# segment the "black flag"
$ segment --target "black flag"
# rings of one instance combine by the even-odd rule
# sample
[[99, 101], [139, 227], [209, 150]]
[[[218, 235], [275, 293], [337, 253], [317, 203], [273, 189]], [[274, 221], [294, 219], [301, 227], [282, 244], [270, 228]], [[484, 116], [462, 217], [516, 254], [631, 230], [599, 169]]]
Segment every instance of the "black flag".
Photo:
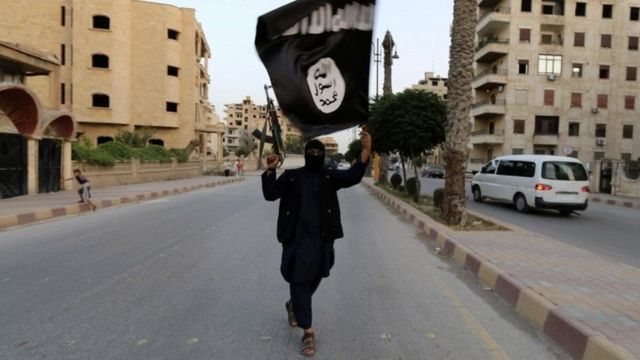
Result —
[[259, 17], [255, 42], [257, 51], [269, 74], [277, 100], [284, 113], [306, 138], [318, 136], [349, 128], [367, 122], [368, 110], [369, 76], [372, 34], [375, 10], [375, 0], [297, 0]]

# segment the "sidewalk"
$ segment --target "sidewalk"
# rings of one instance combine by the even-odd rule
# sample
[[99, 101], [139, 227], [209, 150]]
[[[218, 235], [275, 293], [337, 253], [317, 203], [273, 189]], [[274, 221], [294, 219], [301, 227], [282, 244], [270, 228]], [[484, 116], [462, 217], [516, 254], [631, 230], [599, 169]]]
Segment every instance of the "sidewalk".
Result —
[[[0, 200], [0, 229], [27, 224], [39, 221], [90, 211], [88, 204], [77, 203], [79, 197], [76, 190], [44, 194], [29, 195]], [[233, 177], [207, 176], [180, 180], [145, 183], [95, 189], [92, 190], [92, 200], [98, 207], [98, 211], [102, 208], [153, 199], [174, 194], [187, 192], [208, 187], [212, 187], [244, 180]]]
[[640, 209], [640, 198], [633, 197], [617, 196], [607, 194], [599, 193], [591, 193], [589, 196], [589, 200], [594, 203], [600, 203], [622, 207], [629, 208]]
[[515, 228], [511, 231], [493, 232], [461, 232], [453, 231], [428, 217], [409, 205], [367, 182], [363, 182], [373, 194], [402, 214], [437, 243], [442, 255], [449, 256], [476, 276], [502, 298], [576, 359], [602, 360], [611, 359], [640, 359], [640, 269], [610, 261], [590, 252], [535, 234]]

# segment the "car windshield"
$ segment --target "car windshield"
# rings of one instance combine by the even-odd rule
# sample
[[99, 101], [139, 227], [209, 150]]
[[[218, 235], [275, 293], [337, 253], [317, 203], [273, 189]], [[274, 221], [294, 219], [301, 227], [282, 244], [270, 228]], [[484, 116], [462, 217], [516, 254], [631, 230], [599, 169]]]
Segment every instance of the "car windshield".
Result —
[[588, 176], [582, 164], [573, 162], [551, 161], [553, 162], [544, 162], [542, 169], [542, 178], [552, 180], [575, 181], [584, 181], [588, 180]]

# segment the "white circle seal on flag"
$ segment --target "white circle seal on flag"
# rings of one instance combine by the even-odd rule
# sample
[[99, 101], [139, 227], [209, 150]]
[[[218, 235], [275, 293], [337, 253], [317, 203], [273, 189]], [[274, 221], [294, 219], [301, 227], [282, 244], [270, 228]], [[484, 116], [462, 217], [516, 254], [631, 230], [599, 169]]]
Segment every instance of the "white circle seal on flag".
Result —
[[340, 70], [332, 58], [322, 58], [315, 64], [308, 69], [307, 78], [308, 85], [315, 104], [319, 110], [326, 114], [336, 111], [341, 105], [344, 99], [346, 88], [345, 82]]

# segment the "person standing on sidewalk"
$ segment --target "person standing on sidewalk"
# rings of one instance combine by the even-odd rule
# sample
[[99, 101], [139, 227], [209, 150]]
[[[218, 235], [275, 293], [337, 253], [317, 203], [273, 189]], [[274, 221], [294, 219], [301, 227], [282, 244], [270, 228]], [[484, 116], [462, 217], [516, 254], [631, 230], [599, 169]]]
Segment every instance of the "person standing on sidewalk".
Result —
[[224, 176], [227, 177], [230, 175], [230, 170], [231, 166], [228, 160], [225, 160], [224, 165]]
[[334, 264], [334, 240], [343, 237], [337, 190], [358, 184], [364, 176], [371, 152], [371, 136], [364, 130], [360, 136], [363, 148], [360, 158], [349, 170], [328, 170], [324, 168], [325, 146], [319, 140], [310, 140], [305, 147], [305, 166], [299, 169], [287, 170], [276, 179], [277, 156], [272, 155], [267, 158], [267, 169], [262, 175], [262, 189], [265, 200], [270, 201], [280, 200], [277, 227], [277, 239], [282, 243], [283, 249], [280, 271], [283, 277], [290, 285], [290, 300], [285, 303], [290, 327], [298, 326], [304, 330], [300, 352], [307, 357], [315, 356], [315, 332], [312, 326], [312, 296], [317, 289], [322, 279], [329, 276], [330, 270]]
[[80, 197], [79, 203], [87, 203], [91, 208], [91, 209], [95, 211], [97, 207], [91, 200], [91, 184], [88, 179], [88, 178], [83, 175], [79, 169], [75, 169], [73, 172], [75, 177], [71, 178], [63, 179], [63, 181], [70, 181], [75, 179], [79, 185], [78, 193]]

